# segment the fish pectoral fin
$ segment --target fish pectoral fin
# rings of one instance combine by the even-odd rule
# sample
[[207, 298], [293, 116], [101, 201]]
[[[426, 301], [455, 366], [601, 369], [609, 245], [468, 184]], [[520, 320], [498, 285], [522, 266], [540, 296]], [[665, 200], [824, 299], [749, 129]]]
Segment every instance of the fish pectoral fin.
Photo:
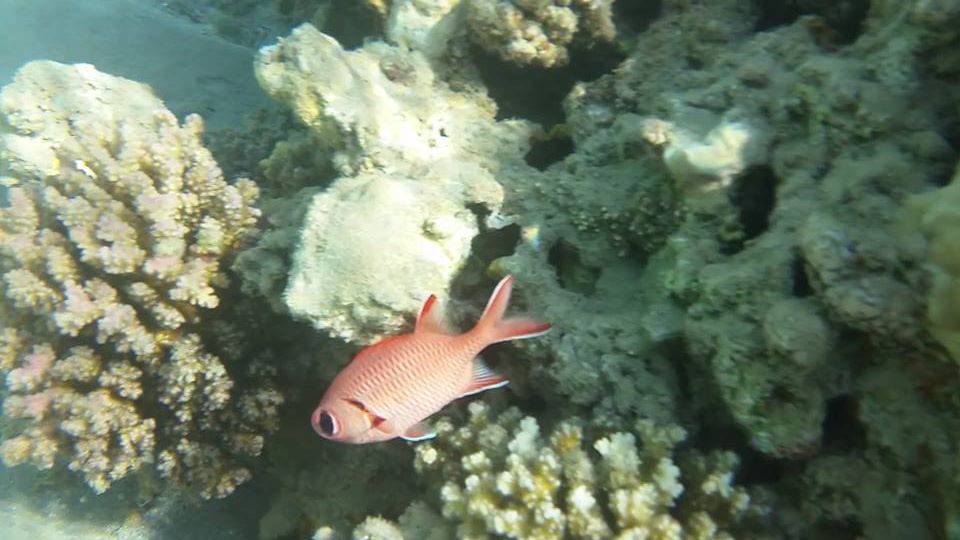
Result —
[[501, 387], [506, 385], [510, 382], [507, 378], [495, 372], [485, 363], [481, 357], [476, 357], [473, 362], [472, 375], [470, 383], [458, 397], [463, 397], [479, 393], [488, 390]]
[[426, 333], [443, 334], [447, 335], [451, 334], [444, 319], [442, 309], [438, 304], [438, 300], [436, 296], [431, 294], [423, 303], [416, 322], [414, 333]]
[[435, 430], [425, 422], [421, 421], [407, 429], [401, 436], [404, 440], [411, 441], [421, 441], [434, 438], [437, 434]]

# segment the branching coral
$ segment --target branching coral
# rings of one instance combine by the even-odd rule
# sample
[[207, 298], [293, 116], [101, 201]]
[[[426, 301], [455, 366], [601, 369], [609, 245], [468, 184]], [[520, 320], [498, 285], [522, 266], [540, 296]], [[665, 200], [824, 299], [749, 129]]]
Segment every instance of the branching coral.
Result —
[[250, 475], [234, 458], [260, 454], [263, 433], [272, 429], [280, 395], [268, 387], [240, 395], [222, 360], [205, 349], [199, 330], [203, 310], [218, 306], [217, 288], [227, 283], [220, 262], [252, 234], [259, 212], [253, 205], [258, 189], [247, 179], [228, 184], [208, 151], [201, 145], [202, 120], [193, 115], [182, 125], [145, 86], [96, 71], [92, 66], [34, 62], [23, 67], [0, 95], [0, 165], [10, 184], [9, 205], [0, 210], [0, 319], [3, 323], [0, 371], [6, 375], [5, 416], [21, 419], [22, 432], [0, 445], [4, 461], [10, 466], [27, 462], [49, 469], [60, 454], [98, 493], [147, 463], [156, 462], [161, 473], [174, 481], [189, 483], [205, 497], [226, 495]]
[[442, 484], [440, 492], [444, 516], [459, 523], [459, 538], [486, 538], [492, 535], [514, 538], [727, 538], [740, 521], [751, 515], [759, 515], [760, 506], [751, 506], [748, 492], [731, 484], [738, 459], [730, 452], [690, 456], [675, 462], [673, 449], [686, 436], [681, 428], [659, 428], [647, 420], [637, 423], [636, 433], [616, 432], [595, 440], [591, 450], [584, 447], [583, 429], [574, 422], [562, 422], [548, 437], [541, 436], [537, 422], [513, 408], [493, 418], [487, 406], [479, 401], [469, 405], [469, 423], [457, 429], [446, 419], [437, 423], [438, 439], [416, 447], [416, 469]]
[[569, 61], [569, 46], [576, 38], [588, 43], [596, 41], [612, 41], [617, 31], [612, 22], [612, 0], [467, 0], [467, 19], [471, 37], [477, 45], [508, 61], [523, 65], [534, 64], [546, 67], [563, 66]]

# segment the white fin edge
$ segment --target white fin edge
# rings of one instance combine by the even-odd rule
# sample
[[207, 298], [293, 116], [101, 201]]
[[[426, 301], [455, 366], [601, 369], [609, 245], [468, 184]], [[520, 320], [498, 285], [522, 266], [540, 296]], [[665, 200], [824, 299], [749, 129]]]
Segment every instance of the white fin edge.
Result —
[[432, 433], [416, 438], [407, 437], [402, 435], [399, 437], [406, 441], [411, 442], [418, 442], [432, 439], [437, 436], [437, 432], [432, 432]]
[[479, 388], [460, 394], [457, 399], [473, 395], [490, 390], [503, 387], [508, 385], [510, 381], [509, 380], [505, 380], [501, 382], [493, 385], [492, 385]]

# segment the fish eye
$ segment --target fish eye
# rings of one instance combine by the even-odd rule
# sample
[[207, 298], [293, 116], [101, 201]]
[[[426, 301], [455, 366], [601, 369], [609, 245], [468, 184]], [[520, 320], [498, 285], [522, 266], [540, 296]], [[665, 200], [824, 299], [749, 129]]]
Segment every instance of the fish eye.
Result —
[[321, 432], [325, 435], [334, 436], [338, 430], [337, 422], [333, 416], [326, 412], [321, 412], [319, 419], [319, 425]]

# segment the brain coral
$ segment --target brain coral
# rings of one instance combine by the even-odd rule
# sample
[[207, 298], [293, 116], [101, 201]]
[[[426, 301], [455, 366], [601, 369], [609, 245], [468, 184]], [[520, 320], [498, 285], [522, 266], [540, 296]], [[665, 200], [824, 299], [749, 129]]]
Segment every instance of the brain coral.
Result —
[[12, 437], [0, 444], [0, 453], [8, 466], [27, 462], [50, 469], [61, 456], [97, 493], [148, 463], [175, 483], [188, 483], [206, 497], [226, 495], [251, 475], [235, 458], [260, 453], [263, 433], [272, 429], [280, 395], [268, 387], [240, 394], [221, 359], [206, 350], [200, 324], [205, 310], [218, 306], [217, 287], [226, 284], [220, 262], [255, 230], [257, 187], [245, 179], [229, 185], [201, 141], [202, 120], [190, 115], [182, 126], [146, 86], [96, 71], [89, 65], [71, 66], [43, 61], [26, 64], [0, 95], [0, 171], [9, 186], [9, 204], [0, 209], [0, 371], [5, 376], [4, 415], [15, 419]]

